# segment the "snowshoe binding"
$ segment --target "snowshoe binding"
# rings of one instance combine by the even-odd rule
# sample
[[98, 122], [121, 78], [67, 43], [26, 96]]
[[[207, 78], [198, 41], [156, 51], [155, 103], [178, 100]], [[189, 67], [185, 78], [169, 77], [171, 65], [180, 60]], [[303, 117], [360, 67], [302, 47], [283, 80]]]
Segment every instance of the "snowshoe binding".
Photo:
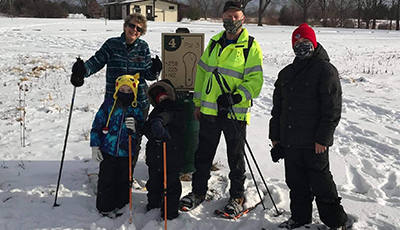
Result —
[[277, 226], [279, 227], [277, 228], [286, 229], [293, 229], [300, 228], [300, 227], [305, 225], [309, 223], [301, 223], [296, 221], [291, 218], [290, 218], [286, 221], [285, 221]]
[[235, 199], [231, 198], [228, 203], [224, 208], [224, 210], [215, 210], [214, 213], [219, 216], [230, 219], [237, 219], [241, 217], [243, 215], [249, 212], [257, 207], [257, 206], [262, 203], [260, 202], [250, 207], [246, 208], [243, 207], [244, 199], [245, 198], [237, 198]]
[[180, 200], [180, 204], [179, 204], [181, 212], [182, 211], [189, 211], [195, 208], [199, 205], [205, 200], [205, 196], [199, 195], [192, 192], [189, 193], [189, 194], [185, 196]]

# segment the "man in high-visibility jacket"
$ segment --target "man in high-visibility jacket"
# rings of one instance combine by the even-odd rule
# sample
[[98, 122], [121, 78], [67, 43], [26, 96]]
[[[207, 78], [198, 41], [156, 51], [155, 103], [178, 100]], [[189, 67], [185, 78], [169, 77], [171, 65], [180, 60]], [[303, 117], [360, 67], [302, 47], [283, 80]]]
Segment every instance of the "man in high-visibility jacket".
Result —
[[[224, 7], [222, 18], [225, 30], [212, 37], [197, 66], [197, 72], [194, 93], [194, 102], [196, 107], [194, 113], [195, 118], [200, 121], [199, 142], [198, 148], [195, 154], [195, 170], [192, 180], [192, 192], [181, 199], [180, 206], [182, 211], [188, 211], [196, 207], [204, 200], [208, 187], [207, 183], [210, 176], [210, 171], [222, 131], [224, 134], [227, 146], [228, 163], [230, 168], [229, 177], [231, 181], [230, 194], [230, 199], [224, 210], [230, 214], [236, 215], [243, 211], [245, 173], [244, 146], [246, 131], [246, 126], [249, 122], [252, 99], [258, 96], [261, 90], [263, 82], [262, 63], [263, 58], [261, 49], [259, 45], [242, 25], [245, 18], [242, 4], [237, 1], [227, 1]], [[232, 120], [231, 114], [236, 114], [237, 121]], [[232, 105], [232, 110], [228, 109]]]

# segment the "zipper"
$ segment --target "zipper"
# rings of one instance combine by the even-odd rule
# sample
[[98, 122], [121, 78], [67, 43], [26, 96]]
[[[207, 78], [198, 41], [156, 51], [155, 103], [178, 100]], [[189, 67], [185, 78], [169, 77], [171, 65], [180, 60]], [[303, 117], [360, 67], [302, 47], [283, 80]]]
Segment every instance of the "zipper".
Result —
[[117, 147], [116, 155], [118, 158], [119, 154], [119, 149], [120, 139], [122, 131], [122, 126], [124, 118], [125, 112], [125, 107], [123, 107], [123, 112], [121, 118], [122, 118], [120, 124], [118, 136], [117, 143], [116, 147]]

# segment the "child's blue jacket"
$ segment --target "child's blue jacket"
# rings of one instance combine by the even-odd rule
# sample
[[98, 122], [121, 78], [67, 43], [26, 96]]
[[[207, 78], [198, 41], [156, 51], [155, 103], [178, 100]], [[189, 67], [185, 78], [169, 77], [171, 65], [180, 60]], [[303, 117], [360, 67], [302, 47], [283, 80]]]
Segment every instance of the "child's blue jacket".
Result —
[[[117, 102], [114, 108], [114, 110], [110, 118], [108, 126], [109, 129], [107, 134], [103, 134], [103, 130], [106, 126], [108, 118], [114, 103], [114, 98], [109, 98], [104, 101], [96, 115], [92, 125], [91, 133], [90, 146], [99, 146], [101, 151], [117, 157], [129, 157], [129, 141], [128, 130], [125, 124], [125, 118], [133, 116], [137, 122], [137, 129], [140, 129], [144, 123], [142, 111], [137, 106], [136, 108], [131, 106], [125, 107], [121, 104]], [[132, 155], [134, 155], [136, 150], [135, 143], [139, 136], [139, 132], [132, 133]]]

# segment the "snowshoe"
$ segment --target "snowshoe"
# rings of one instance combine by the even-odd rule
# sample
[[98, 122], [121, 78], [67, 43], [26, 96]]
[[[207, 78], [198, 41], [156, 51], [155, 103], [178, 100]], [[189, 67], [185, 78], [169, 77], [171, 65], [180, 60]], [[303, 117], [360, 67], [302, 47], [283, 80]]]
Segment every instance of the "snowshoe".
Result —
[[330, 228], [330, 230], [344, 230], [351, 229], [355, 221], [352, 217], [348, 216], [347, 220], [346, 221], [343, 226]]
[[205, 196], [203, 194], [203, 196], [190, 192], [189, 194], [185, 196], [180, 200], [180, 204], [179, 204], [181, 212], [182, 211], [189, 211], [195, 208], [199, 205], [205, 200]]
[[123, 213], [118, 213], [114, 211], [110, 211], [112, 212], [99, 212], [101, 216], [110, 218], [111, 219], [116, 219], [118, 217], [123, 215]]
[[285, 221], [277, 226], [279, 227], [277, 228], [288, 229], [295, 229], [305, 225], [305, 224], [309, 224], [307, 223], [301, 223], [296, 221], [291, 218], [290, 218], [286, 221]]
[[232, 215], [237, 215], [243, 211], [243, 208], [244, 198], [230, 198], [227, 205], [225, 205], [224, 210], [227, 214]]
[[247, 208], [243, 208], [243, 210], [235, 214], [230, 214], [226, 212], [224, 211], [226, 210], [215, 210], [214, 213], [219, 216], [230, 219], [237, 219], [239, 218], [245, 214], [256, 208], [262, 202], [258, 202], [258, 203], [252, 206]]

